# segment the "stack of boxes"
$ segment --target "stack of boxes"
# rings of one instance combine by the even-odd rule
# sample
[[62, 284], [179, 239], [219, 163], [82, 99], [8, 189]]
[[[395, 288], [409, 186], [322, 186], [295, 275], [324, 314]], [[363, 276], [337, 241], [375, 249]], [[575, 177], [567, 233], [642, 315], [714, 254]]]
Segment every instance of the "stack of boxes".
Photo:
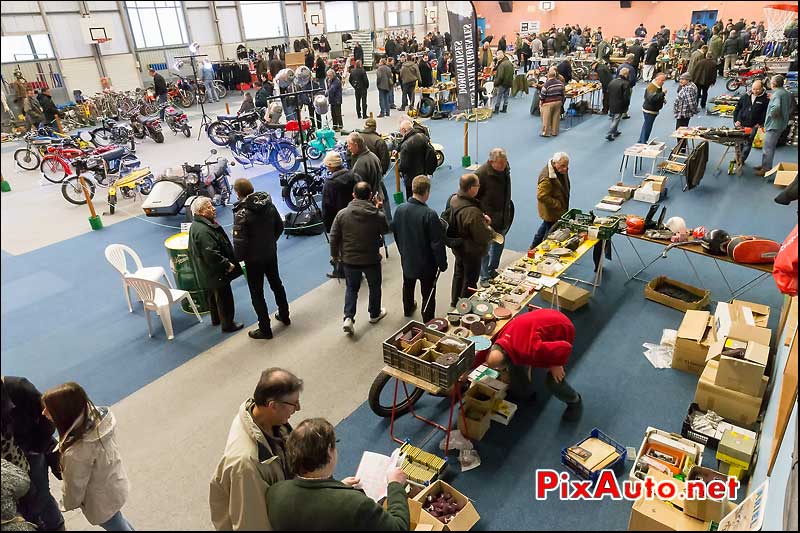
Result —
[[481, 364], [469, 374], [469, 380], [473, 383], [464, 396], [462, 411], [459, 415], [457, 421], [458, 427], [462, 434], [473, 440], [481, 440], [487, 432], [492, 420], [507, 426], [517, 409], [516, 404], [505, 400], [508, 384], [500, 380], [500, 373]]

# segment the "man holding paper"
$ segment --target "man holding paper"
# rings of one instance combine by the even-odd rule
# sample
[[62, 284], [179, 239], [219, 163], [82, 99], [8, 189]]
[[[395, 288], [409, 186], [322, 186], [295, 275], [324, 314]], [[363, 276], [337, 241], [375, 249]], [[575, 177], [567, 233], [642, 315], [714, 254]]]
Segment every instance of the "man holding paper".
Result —
[[287, 454], [289, 463], [297, 475], [294, 479], [280, 482], [268, 488], [267, 497], [270, 523], [275, 530], [301, 531], [324, 530], [408, 531], [410, 526], [410, 520], [407, 496], [404, 489], [406, 477], [402, 470], [391, 465], [386, 472], [387, 486], [387, 505], [386, 510], [355, 486], [361, 481], [352, 476], [341, 481], [334, 480], [333, 476], [338, 460], [335, 431], [332, 425], [323, 418], [306, 419], [296, 427], [287, 440]]
[[575, 329], [568, 317], [559, 311], [548, 309], [540, 309], [517, 316], [501, 329], [486, 357], [486, 365], [494, 369], [508, 368], [511, 395], [517, 399], [535, 398], [535, 393], [530, 393], [531, 379], [531, 367], [549, 369], [545, 381], [552, 394], [568, 406], [561, 418], [566, 421], [576, 421], [582, 413], [582, 398], [566, 381], [564, 367], [571, 353], [575, 336]]

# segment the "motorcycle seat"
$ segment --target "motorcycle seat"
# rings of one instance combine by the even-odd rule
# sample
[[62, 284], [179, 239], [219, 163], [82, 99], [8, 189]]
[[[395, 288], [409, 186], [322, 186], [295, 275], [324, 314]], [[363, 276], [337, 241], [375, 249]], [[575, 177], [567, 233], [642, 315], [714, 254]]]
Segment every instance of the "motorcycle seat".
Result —
[[125, 147], [120, 147], [107, 151], [99, 155], [99, 157], [106, 161], [116, 160], [120, 158], [124, 155], [125, 151]]
[[239, 115], [233, 114], [224, 114], [220, 115], [217, 115], [217, 120], [222, 121], [226, 121], [235, 120], [240, 117], [237, 116]]
[[226, 171], [227, 173], [228, 159], [222, 158], [216, 164], [208, 166], [209, 175], [213, 175], [214, 179], [218, 179], [225, 175]]

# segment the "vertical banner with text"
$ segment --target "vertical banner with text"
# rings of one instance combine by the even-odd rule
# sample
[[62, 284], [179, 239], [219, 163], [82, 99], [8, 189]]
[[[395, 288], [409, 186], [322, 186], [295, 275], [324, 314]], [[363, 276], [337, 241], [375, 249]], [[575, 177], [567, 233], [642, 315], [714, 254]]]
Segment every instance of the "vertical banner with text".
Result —
[[450, 32], [452, 39], [452, 53], [456, 68], [456, 81], [458, 92], [457, 109], [462, 110], [477, 108], [477, 77], [478, 51], [476, 19], [473, 4], [469, 1], [446, 1]]

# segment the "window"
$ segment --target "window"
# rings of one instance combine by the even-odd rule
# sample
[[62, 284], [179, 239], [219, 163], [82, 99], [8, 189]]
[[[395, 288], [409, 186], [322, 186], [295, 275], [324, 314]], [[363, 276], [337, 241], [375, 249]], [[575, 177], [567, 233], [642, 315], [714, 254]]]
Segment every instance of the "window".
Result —
[[3, 36], [1, 39], [2, 59], [2, 63], [11, 63], [21, 61], [28, 61], [38, 59], [54, 58], [54, 55], [48, 34], [35, 34], [33, 35], [19, 35]]
[[140, 49], [167, 46], [188, 44], [188, 36], [181, 6], [179, 1], [127, 1], [126, 6], [136, 47]]
[[326, 28], [328, 32], [352, 31], [357, 29], [355, 19], [355, 9], [354, 2], [350, 1], [329, 1], [324, 4]]
[[279, 2], [243, 2], [241, 5], [242, 16], [244, 28], [245, 39], [257, 39], [279, 37], [285, 36], [282, 12]]

